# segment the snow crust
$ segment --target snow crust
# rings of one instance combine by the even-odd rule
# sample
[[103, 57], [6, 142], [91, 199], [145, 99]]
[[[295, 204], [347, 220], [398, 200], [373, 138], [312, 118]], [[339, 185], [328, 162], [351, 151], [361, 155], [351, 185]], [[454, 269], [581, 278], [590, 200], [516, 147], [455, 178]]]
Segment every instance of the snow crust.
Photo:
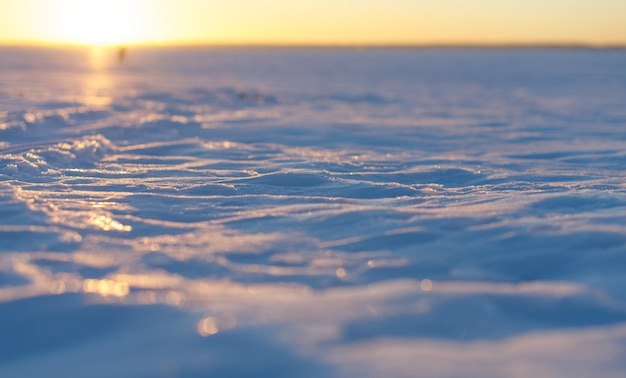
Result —
[[626, 372], [626, 80], [626, 53], [622, 50], [534, 50], [164, 49], [131, 49], [126, 63], [115, 63], [113, 51], [91, 56], [89, 51], [0, 48], [0, 376], [13, 377], [478, 377], [622, 377]]

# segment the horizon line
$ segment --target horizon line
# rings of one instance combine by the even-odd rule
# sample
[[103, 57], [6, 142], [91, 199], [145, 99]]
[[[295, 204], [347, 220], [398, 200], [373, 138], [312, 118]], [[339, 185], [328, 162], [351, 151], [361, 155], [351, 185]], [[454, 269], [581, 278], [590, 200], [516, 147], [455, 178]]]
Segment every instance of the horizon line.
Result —
[[590, 49], [595, 50], [626, 49], [626, 42], [622, 43], [565, 42], [454, 42], [410, 43], [393, 42], [385, 43], [318, 43], [314, 42], [306, 43], [252, 42], [245, 43], [241, 42], [196, 42], [192, 41], [164, 42], [144, 42], [116, 43], [97, 45], [84, 43], [23, 41], [0, 42], [0, 48], [12, 47], [17, 48], [99, 48], [131, 47], [140, 48], [284, 48], [288, 49], [311, 48], [346, 49], [417, 49], [440, 48], [499, 49]]

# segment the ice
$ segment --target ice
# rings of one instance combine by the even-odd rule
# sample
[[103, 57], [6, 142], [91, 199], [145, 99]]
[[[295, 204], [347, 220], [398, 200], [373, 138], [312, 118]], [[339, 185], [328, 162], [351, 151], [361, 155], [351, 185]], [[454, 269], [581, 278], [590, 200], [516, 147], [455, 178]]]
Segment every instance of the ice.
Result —
[[626, 372], [626, 277], [626, 189], [624, 167], [626, 160], [626, 53], [622, 50], [558, 49], [408, 49], [130, 48], [126, 62], [118, 63], [114, 50], [93, 55], [87, 49], [0, 48], [0, 377], [186, 377], [415, 377], [622, 377]]

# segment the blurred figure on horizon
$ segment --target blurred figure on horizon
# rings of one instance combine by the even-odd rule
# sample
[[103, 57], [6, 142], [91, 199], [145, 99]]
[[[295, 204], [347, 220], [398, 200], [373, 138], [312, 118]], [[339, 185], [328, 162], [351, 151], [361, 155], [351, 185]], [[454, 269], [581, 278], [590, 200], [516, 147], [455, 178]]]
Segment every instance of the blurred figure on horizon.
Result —
[[117, 55], [119, 63], [123, 63], [126, 59], [127, 52], [127, 48], [123, 46], [122, 46], [118, 48]]

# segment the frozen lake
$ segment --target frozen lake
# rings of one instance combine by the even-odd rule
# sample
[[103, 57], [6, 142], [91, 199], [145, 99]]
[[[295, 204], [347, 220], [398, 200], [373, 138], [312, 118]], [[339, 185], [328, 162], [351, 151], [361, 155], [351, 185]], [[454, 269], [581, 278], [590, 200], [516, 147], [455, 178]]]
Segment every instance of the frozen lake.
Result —
[[624, 377], [626, 367], [626, 50], [438, 49], [130, 49], [125, 63], [117, 63], [114, 50], [0, 48], [0, 377], [124, 378], [181, 377]]

